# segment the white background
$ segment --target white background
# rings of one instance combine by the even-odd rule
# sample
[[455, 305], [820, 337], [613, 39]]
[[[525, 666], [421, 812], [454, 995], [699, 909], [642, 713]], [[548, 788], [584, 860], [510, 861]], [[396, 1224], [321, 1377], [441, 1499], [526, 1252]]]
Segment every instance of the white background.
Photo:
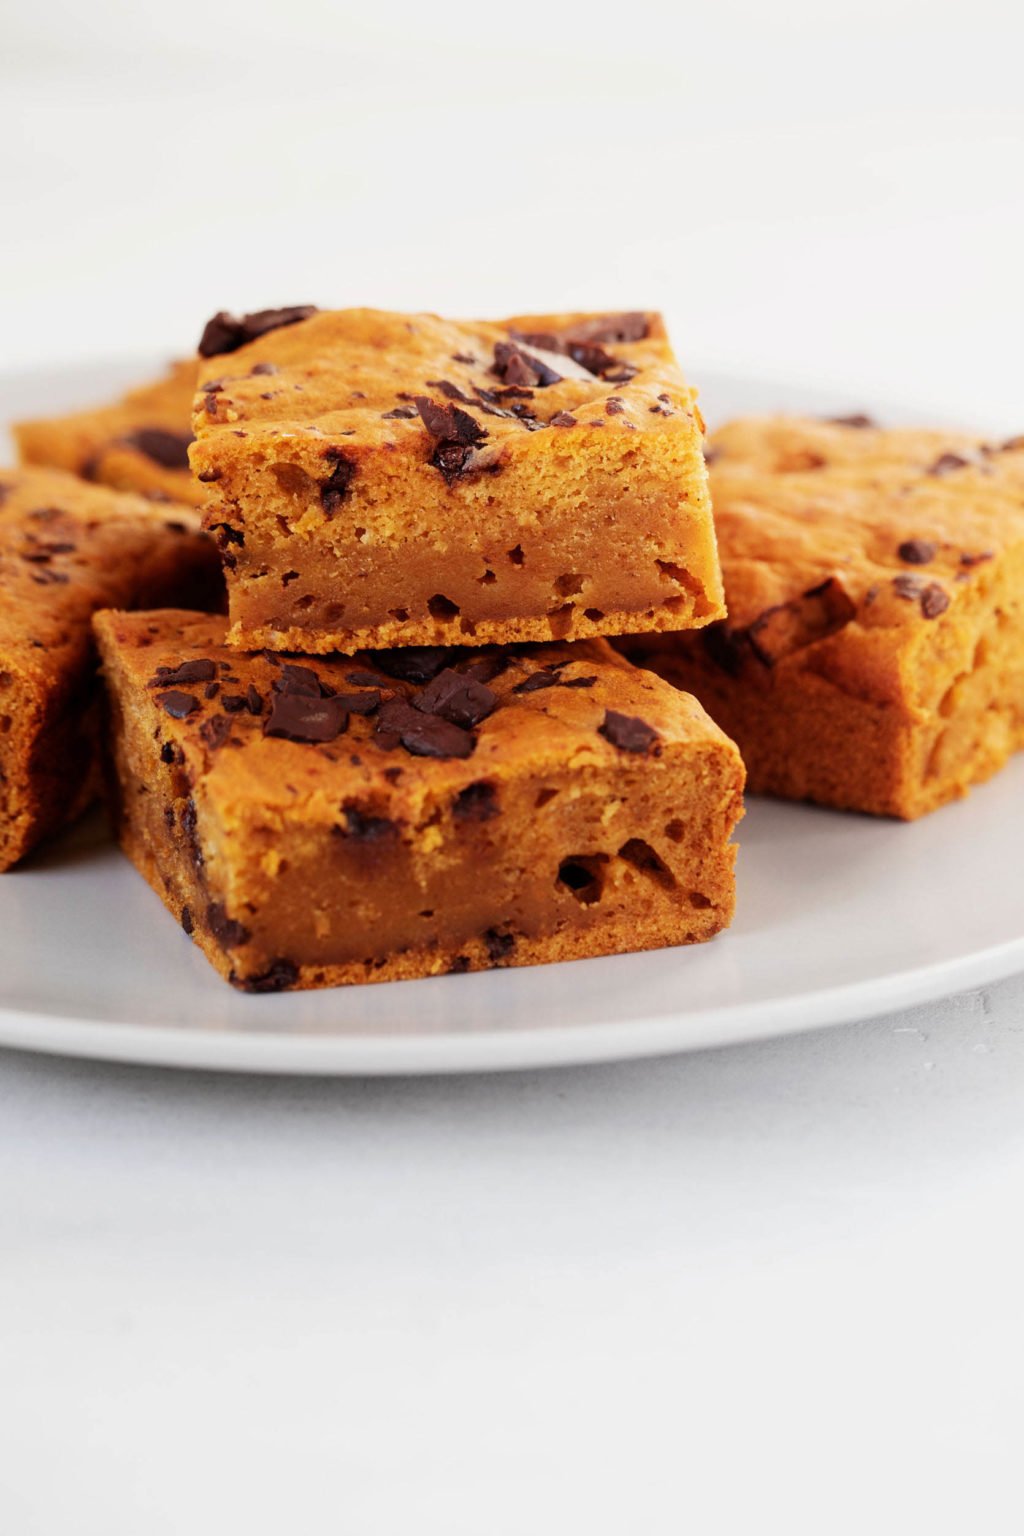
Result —
[[[911, 1015], [762, 1046], [626, 1067], [435, 1083], [246, 1082], [0, 1056], [0, 1523], [13, 1536], [340, 1532], [347, 1536], [501, 1536], [524, 1533], [1020, 1531], [1024, 1261], [1024, 983], [1018, 980]], [[326, 0], [0, 3], [0, 357], [22, 369], [146, 350], [188, 351], [212, 309], [364, 302], [484, 314], [547, 307], [662, 305], [687, 367], [832, 385], [851, 395], [1011, 430], [1024, 426], [1023, 12], [1005, 3], [678, 3], [334, 5]]]

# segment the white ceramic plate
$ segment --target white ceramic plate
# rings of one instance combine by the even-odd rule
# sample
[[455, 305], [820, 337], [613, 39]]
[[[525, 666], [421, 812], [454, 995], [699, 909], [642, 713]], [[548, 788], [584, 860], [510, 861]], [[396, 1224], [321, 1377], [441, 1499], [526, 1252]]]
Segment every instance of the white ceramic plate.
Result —
[[[710, 945], [557, 965], [322, 992], [253, 997], [236, 993], [220, 980], [109, 840], [98, 815], [0, 881], [0, 1043], [69, 1054], [210, 1068], [345, 1074], [484, 1070], [625, 1058], [716, 1045], [875, 1015], [999, 978], [1024, 967], [1024, 756], [967, 800], [909, 826], [799, 806], [752, 801], [740, 830], [738, 914], [733, 928]], [[82, 404], [146, 374], [148, 364], [135, 362], [58, 375], [0, 379], [0, 419]], [[802, 409], [831, 414], [864, 408], [865, 403], [799, 390], [704, 377], [703, 401], [712, 421], [746, 410]]]

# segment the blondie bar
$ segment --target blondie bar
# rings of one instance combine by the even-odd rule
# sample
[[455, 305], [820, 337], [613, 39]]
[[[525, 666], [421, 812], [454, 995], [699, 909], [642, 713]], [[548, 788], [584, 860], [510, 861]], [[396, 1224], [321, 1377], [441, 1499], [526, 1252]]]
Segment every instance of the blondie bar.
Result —
[[735, 422], [714, 435], [708, 457], [730, 617], [700, 635], [634, 643], [629, 654], [696, 696], [741, 748], [753, 791], [910, 819], [934, 809], [995, 772], [1024, 742], [1024, 439], [995, 444], [967, 434], [876, 428], [860, 417], [834, 423], [776, 418]]
[[204, 487], [195, 481], [189, 470], [188, 449], [192, 435], [190, 420], [198, 369], [193, 359], [173, 364], [165, 377], [133, 390], [115, 402], [68, 415], [16, 423], [12, 429], [23, 464], [60, 468], [114, 488], [199, 506], [206, 498]]
[[95, 739], [97, 692], [90, 620], [95, 609], [115, 605], [216, 601], [221, 584], [214, 548], [199, 530], [199, 515], [189, 507], [155, 506], [145, 499], [91, 486], [53, 470], [0, 470], [0, 869], [7, 869], [45, 835], [73, 817], [91, 797], [97, 785]]
[[708, 940], [730, 921], [734, 900], [732, 831], [742, 811], [743, 768], [737, 751], [696, 702], [618, 657], [604, 642], [469, 651], [431, 647], [295, 660], [269, 652], [248, 655], [226, 648], [224, 620], [170, 612], [128, 615], [109, 611], [94, 620], [112, 704], [121, 839], [126, 852], [220, 973], [244, 990], [265, 992], [519, 965]]
[[206, 516], [223, 552], [229, 595], [230, 645], [322, 653], [368, 646], [538, 641], [699, 626], [723, 615], [722, 593], [702, 450], [703, 423], [657, 314], [523, 316], [498, 323], [462, 322], [360, 309], [324, 313], [298, 309], [245, 317], [216, 316], [204, 333], [191, 462], [213, 497]]

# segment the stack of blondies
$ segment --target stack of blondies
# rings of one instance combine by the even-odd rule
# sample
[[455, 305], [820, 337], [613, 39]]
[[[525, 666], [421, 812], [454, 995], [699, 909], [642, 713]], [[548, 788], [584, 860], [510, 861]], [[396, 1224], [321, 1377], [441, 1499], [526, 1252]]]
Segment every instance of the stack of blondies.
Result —
[[[705, 446], [701, 417], [656, 313], [525, 316], [497, 323], [301, 307], [209, 321], [196, 362], [102, 410], [18, 428], [24, 470], [0, 476], [0, 577], [18, 596], [0, 643], [0, 725], [0, 856], [8, 864], [90, 798], [99, 739], [111, 764], [123, 848], [221, 973], [250, 992], [404, 978], [704, 941], [728, 924], [734, 910], [733, 831], [741, 813], [745, 763], [754, 790], [908, 818], [936, 807], [995, 770], [1024, 740], [1024, 446], [947, 433], [884, 432], [865, 419], [737, 422]], [[108, 702], [104, 717], [93, 700], [89, 618], [99, 645]], [[207, 612], [214, 545], [227, 589], [227, 615]], [[75, 642], [66, 658], [45, 626]]]

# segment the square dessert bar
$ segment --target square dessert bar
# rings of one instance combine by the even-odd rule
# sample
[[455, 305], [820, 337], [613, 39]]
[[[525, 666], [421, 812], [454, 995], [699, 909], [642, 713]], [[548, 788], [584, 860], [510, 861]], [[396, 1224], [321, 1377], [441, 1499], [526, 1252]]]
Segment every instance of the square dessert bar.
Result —
[[73, 817], [89, 801], [97, 786], [95, 657], [91, 629], [93, 611], [115, 604], [216, 601], [221, 584], [214, 547], [199, 528], [198, 514], [189, 507], [155, 506], [147, 500], [94, 487], [52, 470], [0, 470], [0, 869], [7, 869], [45, 835]]
[[205, 489], [195, 481], [189, 469], [188, 448], [192, 438], [191, 415], [198, 370], [194, 359], [174, 363], [163, 378], [133, 390], [114, 402], [64, 416], [15, 423], [13, 432], [23, 464], [64, 469], [87, 480], [153, 497], [199, 505], [207, 499]]
[[95, 620], [112, 707], [121, 840], [125, 851], [221, 974], [254, 993], [387, 980], [558, 960], [704, 941], [730, 922], [734, 903], [732, 831], [742, 811], [743, 768], [737, 751], [694, 701], [616, 656], [604, 642], [474, 651], [422, 648], [294, 661], [270, 652], [248, 655], [226, 648], [224, 620], [171, 612], [127, 615], [110, 611]]
[[997, 445], [960, 433], [880, 429], [857, 416], [840, 423], [780, 418], [736, 422], [713, 435], [709, 457], [729, 616], [700, 635], [633, 644], [628, 653], [699, 698], [743, 752], [752, 791], [910, 819], [934, 809], [997, 771], [1024, 742], [1024, 438]]
[[223, 549], [229, 595], [230, 645], [322, 653], [368, 646], [538, 641], [700, 626], [724, 613], [702, 446], [703, 423], [657, 314], [523, 316], [498, 323], [463, 322], [361, 309], [318, 313], [307, 308], [211, 321], [204, 335], [191, 464], [214, 496], [206, 516]]

